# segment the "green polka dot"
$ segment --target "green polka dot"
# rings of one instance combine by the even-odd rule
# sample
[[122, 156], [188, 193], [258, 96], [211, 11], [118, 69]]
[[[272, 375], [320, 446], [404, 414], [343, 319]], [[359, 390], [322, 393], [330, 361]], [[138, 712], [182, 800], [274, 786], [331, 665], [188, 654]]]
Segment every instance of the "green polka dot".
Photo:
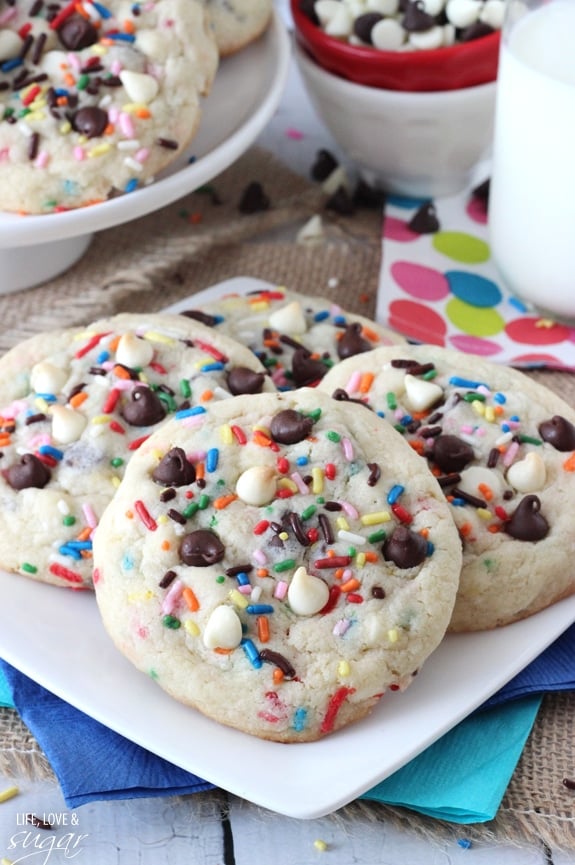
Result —
[[490, 257], [490, 252], [488, 244], [480, 239], [463, 232], [449, 231], [435, 233], [432, 242], [435, 249], [449, 258], [458, 262], [470, 264], [477, 264], [487, 261]]
[[460, 330], [466, 334], [478, 337], [490, 337], [502, 332], [505, 325], [504, 320], [495, 309], [478, 308], [456, 298], [451, 300], [446, 304], [445, 311], [447, 318]]

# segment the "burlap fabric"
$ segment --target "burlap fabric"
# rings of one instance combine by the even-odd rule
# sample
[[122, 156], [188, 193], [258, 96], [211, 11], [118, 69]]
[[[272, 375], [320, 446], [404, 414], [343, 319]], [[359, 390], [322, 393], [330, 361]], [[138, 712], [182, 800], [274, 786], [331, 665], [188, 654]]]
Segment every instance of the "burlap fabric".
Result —
[[[0, 297], [0, 350], [5, 350], [27, 336], [45, 329], [84, 323], [100, 315], [126, 311], [154, 311], [215, 283], [239, 275], [255, 276], [305, 292], [326, 295], [349, 309], [369, 316], [374, 314], [381, 253], [381, 213], [377, 210], [361, 210], [346, 218], [326, 209], [321, 187], [293, 174], [267, 154], [254, 148], [207, 187], [149, 216], [98, 234], [84, 258], [63, 276], [26, 292]], [[575, 850], [575, 793], [563, 786], [563, 778], [575, 776], [575, 692], [546, 696], [536, 723], [494, 822], [465, 827], [464, 834], [472, 840], [494, 840]], [[32, 736], [12, 710], [0, 709], [0, 771], [5, 775], [49, 776], [51, 769]], [[433, 837], [462, 837], [461, 827], [422, 817], [402, 809], [361, 802], [344, 808], [343, 819], [351, 819], [358, 810], [376, 820], [391, 820]], [[270, 210], [248, 216], [238, 213], [238, 203], [243, 190], [249, 181], [260, 181], [271, 201]], [[532, 375], [575, 404], [575, 379], [571, 374], [539, 371]], [[324, 227], [323, 241], [310, 247], [295, 243], [298, 230], [313, 214], [320, 214]]]

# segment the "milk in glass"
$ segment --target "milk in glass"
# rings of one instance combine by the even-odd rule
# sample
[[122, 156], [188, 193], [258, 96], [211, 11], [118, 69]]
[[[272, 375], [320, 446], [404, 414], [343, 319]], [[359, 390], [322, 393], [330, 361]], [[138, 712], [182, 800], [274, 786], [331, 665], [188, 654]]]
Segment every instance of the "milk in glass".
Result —
[[504, 29], [499, 65], [493, 165], [489, 210], [490, 241], [493, 254], [504, 281], [513, 292], [539, 309], [575, 322], [575, 0], [548, 0]]

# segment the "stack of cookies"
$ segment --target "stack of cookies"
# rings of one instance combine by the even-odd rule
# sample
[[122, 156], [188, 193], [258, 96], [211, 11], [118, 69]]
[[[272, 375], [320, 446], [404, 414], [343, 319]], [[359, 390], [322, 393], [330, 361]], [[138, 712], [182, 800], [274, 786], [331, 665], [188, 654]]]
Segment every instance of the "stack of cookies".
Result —
[[491, 629], [531, 615], [575, 591], [569, 568], [575, 534], [569, 506], [574, 496], [575, 412], [555, 395], [518, 372], [435, 346], [414, 346], [374, 322], [352, 315], [327, 301], [278, 288], [226, 298], [179, 315], [121, 315], [74, 330], [36, 336], [1, 358], [0, 566], [29, 578], [94, 592], [104, 625], [121, 653], [171, 695], [221, 723], [278, 743], [314, 741], [366, 716], [386, 693], [406, 689], [447, 632]]
[[0, 13], [0, 210], [24, 213], [52, 213], [93, 204], [146, 185], [188, 147], [200, 126], [201, 98], [208, 96], [222, 56], [241, 50], [262, 33], [271, 18], [272, 0], [153, 0], [143, 3], [120, 0], [46, 3], [11, 0]]

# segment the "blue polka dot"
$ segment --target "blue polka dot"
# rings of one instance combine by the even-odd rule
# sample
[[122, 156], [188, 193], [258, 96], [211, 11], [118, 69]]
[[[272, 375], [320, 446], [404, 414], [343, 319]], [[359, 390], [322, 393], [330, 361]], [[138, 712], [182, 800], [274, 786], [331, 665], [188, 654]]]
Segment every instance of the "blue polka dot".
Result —
[[459, 271], [448, 271], [445, 275], [451, 292], [457, 298], [473, 306], [483, 308], [494, 307], [502, 301], [502, 294], [498, 286], [490, 280], [477, 274]]
[[412, 210], [410, 209], [418, 208], [430, 200], [427, 198], [421, 198], [409, 197], [396, 194], [391, 194], [386, 196], [386, 203], [389, 205], [393, 205], [399, 208]]

